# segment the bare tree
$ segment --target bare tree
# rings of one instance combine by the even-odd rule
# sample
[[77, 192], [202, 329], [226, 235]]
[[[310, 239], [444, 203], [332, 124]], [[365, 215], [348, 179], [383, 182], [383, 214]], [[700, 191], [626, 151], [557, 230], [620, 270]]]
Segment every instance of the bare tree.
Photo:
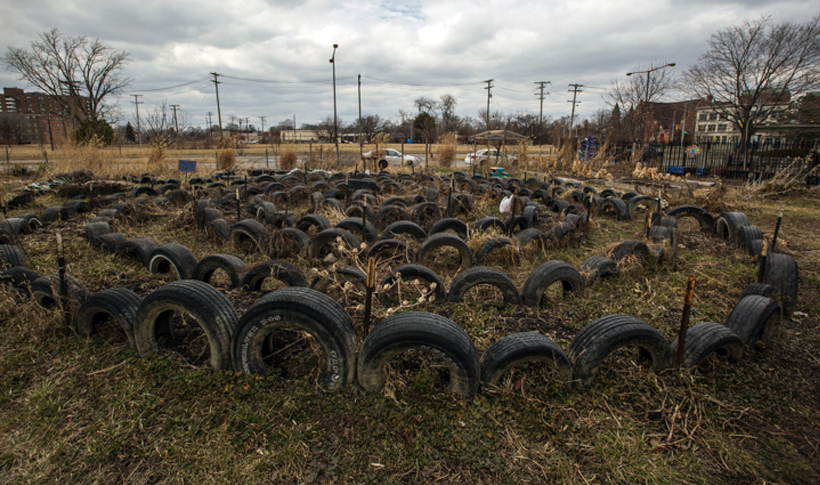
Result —
[[[366, 115], [361, 118], [361, 132], [364, 139], [369, 140], [377, 134], [386, 130], [387, 126], [386, 121], [382, 119], [379, 115]], [[349, 129], [355, 132], [359, 132], [359, 118], [352, 122]]]
[[187, 113], [182, 110], [176, 110], [176, 120], [174, 120], [174, 113], [169, 112], [167, 100], [163, 100], [160, 104], [155, 106], [145, 114], [141, 116], [142, 137], [146, 141], [150, 143], [152, 139], [161, 136], [165, 136], [169, 140], [175, 140], [179, 137], [176, 128], [178, 126], [179, 133], [183, 133], [188, 129], [189, 123]]
[[28, 121], [24, 115], [17, 113], [0, 113], [0, 141], [4, 141], [7, 143], [13, 142], [17, 144], [22, 143], [24, 134], [26, 129], [26, 125]]
[[619, 105], [619, 107], [640, 116], [633, 120], [636, 128], [634, 133], [648, 135], [645, 125], [650, 121], [652, 104], [663, 98], [671, 91], [677, 88], [677, 83], [671, 71], [663, 68], [671, 65], [665, 62], [654, 62], [647, 66], [637, 66], [633, 71], [636, 75], [631, 75], [623, 79], [614, 80], [612, 86], [603, 97], [611, 105]]
[[709, 49], [684, 76], [685, 83], [693, 95], [713, 101], [712, 106], [720, 115], [734, 124], [741, 134], [741, 146], [746, 146], [746, 141], [754, 132], [755, 126], [766, 119], [776, 110], [781, 109], [786, 97], [807, 92], [820, 86], [820, 14], [804, 24], [787, 23], [773, 24], [768, 16], [755, 21], [748, 21], [713, 34], [709, 41]]
[[72, 113], [78, 121], [88, 118], [102, 119], [112, 111], [115, 106], [107, 103], [108, 98], [119, 94], [130, 84], [131, 79], [123, 76], [122, 72], [129, 60], [129, 53], [109, 47], [97, 39], [91, 40], [83, 36], [69, 37], [54, 29], [39, 35], [41, 40], [32, 42], [30, 51], [22, 48], [8, 47], [2, 59], [8, 70], [18, 73], [21, 80], [25, 80], [44, 92], [57, 98], [65, 110]]

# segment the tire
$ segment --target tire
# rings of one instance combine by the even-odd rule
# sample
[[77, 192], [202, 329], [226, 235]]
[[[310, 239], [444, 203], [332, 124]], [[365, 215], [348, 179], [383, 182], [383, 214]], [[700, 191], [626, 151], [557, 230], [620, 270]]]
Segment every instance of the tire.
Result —
[[327, 218], [318, 214], [309, 214], [300, 218], [295, 225], [296, 228], [306, 233], [310, 230], [311, 227], [315, 227], [318, 232], [332, 227]]
[[751, 350], [757, 341], [763, 339], [770, 343], [776, 334], [779, 327], [781, 311], [780, 307], [773, 299], [757, 295], [749, 295], [744, 297], [739, 301], [726, 320], [726, 326], [734, 331], [740, 338], [746, 348]]
[[[31, 282], [30, 289], [30, 293], [33, 300], [43, 307], [49, 307], [56, 304], [59, 296], [61, 283], [58, 274], [54, 274], [46, 276], [42, 276]], [[69, 309], [76, 308], [86, 300], [90, 295], [82, 283], [75, 277], [66, 273], [67, 298]]]
[[275, 205], [270, 202], [264, 201], [255, 209], [256, 218], [264, 220], [268, 224], [273, 225], [276, 221], [276, 214], [277, 210]]
[[108, 251], [111, 255], [115, 254], [117, 249], [120, 244], [124, 243], [127, 239], [121, 233], [111, 233], [98, 235], [97, 239], [99, 243], [99, 247]]
[[[730, 362], [737, 362], [742, 358], [744, 345], [741, 339], [733, 330], [726, 326], [715, 322], [703, 322], [688, 328], [684, 345], [682, 364], [683, 369], [694, 369], [711, 354], [717, 352], [727, 356]], [[669, 347], [673, 354], [677, 354], [678, 339], [675, 339]]]
[[609, 257], [617, 263], [619, 263], [628, 257], [633, 256], [637, 258], [641, 265], [645, 265], [648, 259], [649, 249], [645, 242], [633, 240], [626, 240], [616, 245], [611, 251]]
[[211, 278], [216, 270], [221, 269], [227, 274], [231, 282], [230, 288], [239, 288], [241, 284], [242, 279], [240, 275], [247, 270], [245, 263], [240, 259], [232, 255], [224, 254], [214, 254], [201, 259], [196, 264], [190, 278], [210, 284]]
[[750, 283], [743, 289], [740, 296], [738, 300], [742, 299], [746, 296], [753, 295], [757, 295], [766, 297], [771, 298], [777, 301], [777, 289], [773, 286], [769, 284], [763, 283]]
[[265, 342], [274, 330], [283, 327], [295, 327], [308, 333], [315, 339], [323, 351], [325, 365], [318, 379], [326, 389], [333, 390], [349, 386], [355, 381], [357, 339], [351, 318], [338, 302], [323, 294], [309, 288], [293, 287], [271, 292], [250, 306], [238, 321], [232, 342], [234, 371], [249, 374], [264, 374], [266, 370], [262, 353]]
[[566, 237], [570, 236], [576, 233], [577, 230], [575, 226], [570, 223], [566, 222], [561, 222], [551, 227], [549, 232], [547, 233], [547, 237], [559, 242]]
[[17, 218], [10, 218], [0, 221], [0, 233], [5, 233], [12, 237], [15, 237], [24, 234], [28, 234], [31, 232], [31, 228], [27, 221]]
[[397, 205], [384, 205], [378, 212], [374, 220], [374, 224], [379, 230], [383, 230], [391, 224], [401, 220], [411, 221], [411, 217], [404, 207]]
[[517, 234], [516, 237], [518, 239], [519, 247], [523, 249], [533, 241], [537, 241], [540, 248], [545, 249], [551, 239], [542, 231], [536, 228], [530, 228], [522, 231]]
[[[430, 201], [418, 204], [412, 208], [411, 213], [414, 221], [420, 226], [424, 228], [432, 227], [434, 223], [442, 219], [442, 215], [440, 207], [434, 202]], [[429, 229], [427, 234], [430, 234]]]
[[550, 211], [559, 214], [565, 211], [571, 204], [567, 201], [562, 199], [554, 198], [552, 201], [550, 208]]
[[415, 238], [417, 242], [423, 241], [427, 236], [427, 232], [420, 226], [414, 222], [402, 220], [393, 223], [386, 227], [382, 232], [379, 239], [394, 239], [396, 235], [403, 234], [408, 234]]
[[503, 232], [507, 232], [507, 227], [505, 223], [501, 220], [495, 217], [484, 217], [475, 223], [473, 231], [487, 231], [494, 228], [499, 230]]
[[561, 282], [564, 294], [571, 292], [579, 295], [584, 290], [584, 283], [581, 274], [573, 267], [566, 263], [561, 261], [554, 260], [545, 262], [532, 271], [525, 282], [521, 294], [523, 303], [528, 306], [533, 307], [540, 307], [546, 289], [556, 282]]
[[651, 359], [655, 371], [659, 372], [670, 368], [674, 358], [669, 344], [660, 332], [638, 318], [626, 315], [608, 315], [592, 322], [582, 329], [570, 343], [567, 354], [574, 367], [574, 380], [576, 388], [583, 389], [589, 385], [603, 360], [612, 352], [626, 346], [636, 346]]
[[148, 239], [142, 238], [134, 238], [121, 243], [117, 246], [116, 255], [129, 257], [138, 259], [144, 267], [149, 268], [150, 266], [152, 253], [157, 247], [156, 243]]
[[16, 266], [3, 270], [0, 274], [0, 284], [9, 285], [22, 295], [30, 294], [30, 287], [33, 281], [39, 278], [39, 275], [35, 272], [23, 266]]
[[134, 335], [138, 351], [144, 359], [160, 351], [155, 339], [157, 335], [173, 333], [172, 314], [176, 311], [191, 315], [206, 334], [210, 348], [210, 367], [215, 371], [231, 369], [231, 337], [238, 319], [235, 309], [223, 294], [208, 284], [197, 280], [184, 280], [170, 283], [155, 290], [143, 299], [137, 311], [137, 317]]
[[395, 239], [381, 239], [370, 247], [367, 253], [367, 257], [374, 257], [377, 261], [384, 260], [392, 260], [395, 258], [400, 258], [403, 263], [415, 260], [413, 254], [405, 242]]
[[307, 279], [302, 271], [295, 265], [286, 261], [278, 260], [271, 260], [256, 264], [247, 270], [243, 276], [240, 285], [241, 288], [246, 291], [260, 291], [265, 278], [272, 277], [281, 281], [290, 286], [308, 287], [308, 283]]
[[363, 218], [348, 218], [339, 222], [335, 227], [346, 230], [352, 234], [361, 234], [363, 240], [373, 241], [379, 233], [376, 228], [370, 221], [366, 221], [363, 235], [362, 224], [365, 222]]
[[293, 255], [303, 258], [307, 257], [309, 245], [311, 241], [309, 236], [302, 230], [295, 228], [284, 228], [275, 231], [271, 236], [268, 256], [280, 258]]
[[401, 282], [408, 282], [416, 280], [422, 280], [426, 282], [430, 288], [434, 284], [437, 286], [432, 290], [435, 301], [442, 302], [447, 301], [447, 292], [443, 282], [437, 274], [428, 267], [416, 264], [406, 264], [391, 269], [383, 278], [379, 284], [378, 289], [378, 297], [380, 301], [386, 305], [390, 305], [398, 303], [397, 299], [393, 297], [392, 293], [384, 288], [391, 287], [397, 280], [400, 274]]
[[603, 200], [598, 209], [598, 216], [606, 216], [610, 210], [614, 214], [616, 221], [624, 221], [629, 219], [629, 213], [625, 202], [620, 198], [614, 197], [610, 197]]
[[106, 222], [91, 222], [85, 225], [85, 235], [89, 243], [93, 247], [100, 247], [100, 242], [98, 237], [102, 235], [111, 233], [112, 231], [110, 225]]
[[572, 378], [572, 366], [567, 356], [557, 344], [548, 338], [540, 334], [532, 332], [522, 332], [503, 337], [491, 345], [483, 354], [480, 361], [482, 383], [489, 389], [496, 389], [503, 376], [512, 368], [525, 362], [544, 362], [555, 372], [558, 380], [563, 383], [568, 384]]
[[102, 291], [91, 296], [81, 304], [76, 314], [75, 323], [78, 334], [85, 336], [93, 334], [97, 326], [104, 320], [109, 317], [122, 329], [128, 340], [131, 350], [137, 350], [134, 338], [134, 329], [137, 319], [137, 311], [142, 300], [137, 294], [130, 290], [122, 288], [115, 288]]
[[467, 224], [459, 219], [451, 218], [445, 218], [440, 220], [433, 225], [428, 233], [431, 236], [437, 234], [444, 233], [449, 230], [455, 231], [461, 239], [466, 239], [468, 231]]
[[177, 243], [169, 243], [154, 249], [151, 253], [148, 268], [152, 274], [163, 273], [169, 273], [172, 266], [181, 280], [191, 279], [196, 268], [197, 264], [197, 259], [187, 247]]
[[359, 240], [349, 232], [343, 229], [337, 227], [322, 231], [315, 236], [311, 241], [308, 247], [308, 256], [311, 260], [323, 257], [323, 250], [328, 244], [332, 244], [336, 242], [337, 238], [341, 238], [344, 244], [350, 249], [359, 249]]
[[667, 227], [661, 226], [653, 226], [649, 228], [648, 239], [652, 242], [657, 243], [661, 243], [666, 240], [672, 241], [672, 233], [673, 229]]
[[49, 223], [54, 222], [58, 220], [64, 220], [68, 218], [68, 214], [66, 210], [61, 206], [51, 206], [44, 210], [40, 218], [44, 223]]
[[776, 298], [782, 306], [783, 314], [785, 318], [791, 320], [797, 302], [799, 281], [799, 272], [798, 265], [794, 258], [785, 254], [769, 252], [765, 260], [763, 276], [763, 282], [771, 285], [777, 288], [778, 298]]
[[715, 222], [713, 216], [700, 207], [688, 205], [681, 206], [678, 206], [667, 211], [667, 215], [678, 220], [682, 218], [689, 217], [693, 218], [698, 221], [703, 232], [714, 233], [715, 231]]
[[715, 223], [715, 231], [720, 239], [735, 244], [740, 244], [740, 236], [739, 227], [749, 225], [748, 219], [743, 212], [723, 212], [718, 218]]
[[737, 228], [737, 230], [739, 243], [748, 251], [749, 249], [749, 245], [754, 241], [759, 239], [763, 239], [763, 231], [757, 226], [741, 226]]
[[641, 195], [630, 198], [626, 203], [628, 215], [630, 219], [634, 218], [637, 211], [638, 207], [643, 206], [649, 211], [652, 212], [656, 210], [660, 211], [660, 207], [658, 207], [658, 199], [648, 196]]
[[462, 271], [455, 275], [450, 285], [448, 292], [448, 300], [451, 302], [461, 302], [463, 297], [467, 291], [476, 286], [482, 284], [487, 284], [495, 287], [502, 293], [505, 303], [512, 305], [518, 305], [520, 302], [520, 297], [518, 289], [508, 275], [498, 269], [484, 266], [477, 266]]
[[365, 339], [360, 352], [357, 365], [358, 380], [361, 387], [370, 392], [377, 392], [383, 388], [387, 378], [385, 366], [393, 357], [408, 350], [415, 349], [430, 352], [443, 359], [450, 371], [450, 383], [448, 389], [453, 393], [466, 399], [472, 398], [477, 392], [480, 384], [480, 369], [478, 356], [473, 342], [463, 329], [449, 319], [438, 315], [422, 312], [409, 312], [388, 317], [375, 326]]
[[233, 224], [230, 229], [230, 236], [231, 242], [235, 247], [240, 248], [246, 252], [253, 252], [246, 246], [246, 241], [250, 241], [259, 253], [264, 253], [268, 246], [269, 234], [266, 228], [260, 223], [253, 219], [246, 219]]
[[85, 213], [90, 211], [90, 207], [85, 201], [81, 200], [72, 199], [67, 201], [63, 204], [63, 207], [66, 211], [67, 216], [70, 217], [80, 213]]
[[463, 240], [457, 236], [449, 233], [439, 233], [430, 235], [419, 247], [416, 257], [418, 263], [425, 264], [430, 253], [444, 246], [449, 246], [455, 248], [461, 256], [460, 267], [463, 269], [471, 268], [473, 257], [471, 250]]
[[20, 247], [16, 245], [6, 244], [0, 244], [0, 270], [3, 270], [20, 266], [25, 267], [26, 265], [25, 257]]
[[365, 273], [357, 268], [349, 266], [339, 266], [335, 271], [329, 270], [333, 272], [333, 278], [327, 278], [320, 275], [315, 278], [310, 284], [310, 288], [323, 293], [328, 294], [328, 292], [337, 288], [344, 289], [347, 283], [351, 283], [362, 296], [362, 302], [366, 293], [367, 279]]
[[585, 286], [592, 286], [597, 279], [597, 278], [612, 275], [617, 273], [617, 264], [612, 259], [600, 256], [591, 256], [580, 265], [579, 272], [584, 280]]
[[519, 216], [512, 217], [512, 216], [505, 221], [505, 226], [507, 234], [516, 234], [531, 227], [527, 219], [523, 216], [519, 215]]
[[209, 223], [206, 227], [208, 234], [219, 241], [224, 242], [229, 242], [231, 235], [231, 229], [226, 220], [222, 218], [217, 218]]
[[481, 264], [484, 260], [487, 257], [495, 250], [509, 246], [516, 252], [513, 243], [513, 241], [506, 237], [492, 237], [483, 243], [476, 251], [474, 258], [477, 264]]

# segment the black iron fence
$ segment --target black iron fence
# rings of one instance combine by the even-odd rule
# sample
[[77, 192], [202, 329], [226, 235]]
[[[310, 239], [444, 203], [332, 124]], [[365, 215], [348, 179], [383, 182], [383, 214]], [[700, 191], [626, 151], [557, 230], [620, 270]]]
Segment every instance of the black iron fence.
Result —
[[817, 183], [817, 175], [812, 172], [820, 172], [818, 161], [820, 154], [820, 142], [807, 142], [780, 143], [768, 142], [763, 143], [753, 142], [747, 147], [740, 146], [736, 143], [705, 142], [697, 144], [697, 150], [691, 150], [690, 147], [677, 145], [652, 145], [645, 148], [643, 165], [658, 168], [664, 172], [680, 175], [691, 174], [697, 176], [714, 176], [735, 179], [752, 179], [756, 180], [767, 179], [787, 168], [812, 171], [811, 183]]

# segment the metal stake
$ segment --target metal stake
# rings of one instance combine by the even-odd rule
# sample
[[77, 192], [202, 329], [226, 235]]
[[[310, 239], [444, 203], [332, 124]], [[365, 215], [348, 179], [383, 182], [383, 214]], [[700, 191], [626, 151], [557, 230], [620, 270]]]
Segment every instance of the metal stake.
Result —
[[675, 364], [679, 368], [682, 362], [687, 330], [689, 325], [690, 313], [696, 279], [695, 275], [690, 275], [688, 281], [685, 296], [685, 300], [681, 320], [678, 336], [678, 343]]
[[781, 205], [778, 218], [775, 230], [772, 241], [772, 246], [771, 251], [774, 252], [778, 236], [782, 221], [783, 217], [783, 212], [784, 204]]
[[374, 271], [375, 261], [373, 257], [369, 257], [368, 260], [368, 266], [366, 288], [365, 303], [363, 327], [363, 332], [362, 339], [369, 333], [370, 321], [372, 306], [372, 296], [374, 288]]

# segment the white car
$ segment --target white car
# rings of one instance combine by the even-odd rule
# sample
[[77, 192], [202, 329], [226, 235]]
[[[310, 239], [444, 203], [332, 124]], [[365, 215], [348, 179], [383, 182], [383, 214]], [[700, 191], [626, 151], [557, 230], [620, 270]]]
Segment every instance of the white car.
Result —
[[379, 169], [385, 169], [389, 165], [408, 166], [411, 164], [417, 167], [420, 163], [420, 160], [411, 155], [405, 155], [394, 149], [388, 148], [377, 151], [370, 151], [363, 154], [364, 159], [372, 159], [377, 158]]
[[495, 149], [482, 149], [473, 154], [467, 154], [464, 160], [468, 165], [482, 165], [489, 159], [489, 164], [512, 162], [517, 161], [516, 157]]

